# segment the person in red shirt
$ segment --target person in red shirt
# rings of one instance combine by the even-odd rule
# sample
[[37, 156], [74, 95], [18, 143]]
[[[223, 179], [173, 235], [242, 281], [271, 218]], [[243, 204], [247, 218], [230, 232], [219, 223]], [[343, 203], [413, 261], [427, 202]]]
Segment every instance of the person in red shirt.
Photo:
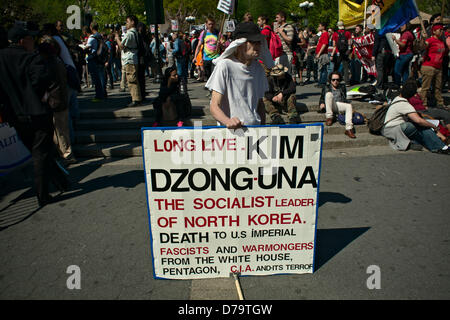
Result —
[[443, 25], [439, 23], [432, 26], [432, 36], [426, 40], [426, 49], [421, 69], [422, 77], [422, 87], [420, 95], [425, 106], [427, 106], [427, 95], [432, 83], [434, 83], [435, 98], [436, 98], [438, 107], [445, 107], [443, 98], [441, 93], [442, 85], [442, 67], [444, 54], [447, 52], [445, 45], [440, 39], [443, 33]]
[[328, 74], [327, 68], [330, 61], [328, 54], [329, 36], [326, 23], [319, 23], [318, 30], [321, 34], [316, 48], [316, 59], [318, 60], [319, 82], [315, 87], [322, 87], [322, 88], [326, 85]]
[[[344, 80], [346, 85], [350, 84], [349, 83], [349, 54], [351, 49], [352, 37], [351, 33], [345, 30], [344, 22], [340, 21], [337, 24], [338, 30], [332, 34], [333, 48], [331, 58], [334, 63], [334, 71], [338, 71], [341, 64], [343, 64]], [[340, 52], [339, 48], [344, 51]]]
[[267, 17], [262, 15], [258, 17], [257, 22], [258, 26], [261, 28], [261, 35], [262, 33], [265, 37], [267, 42], [268, 48], [270, 48], [270, 42], [272, 29], [268, 23], [269, 22]]
[[394, 81], [397, 85], [401, 85], [408, 79], [409, 75], [409, 64], [413, 57], [412, 47], [414, 39], [414, 35], [410, 32], [408, 27], [406, 24], [400, 27], [401, 35], [400, 39], [396, 39], [394, 35], [392, 37], [394, 41], [398, 44], [399, 48], [399, 56], [395, 62], [394, 73]]

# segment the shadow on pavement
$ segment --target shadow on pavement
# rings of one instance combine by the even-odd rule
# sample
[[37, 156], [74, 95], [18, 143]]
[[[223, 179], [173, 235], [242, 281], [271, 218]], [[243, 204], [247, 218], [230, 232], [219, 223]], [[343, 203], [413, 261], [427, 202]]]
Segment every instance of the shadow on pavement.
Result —
[[317, 229], [314, 269], [315, 272], [323, 266], [328, 261], [342, 250], [348, 245], [360, 236], [370, 229], [370, 227], [361, 227], [357, 228], [351, 228], [329, 229]]
[[[73, 182], [71, 187], [68, 192], [58, 196], [57, 200], [62, 201], [76, 197], [98, 190], [110, 187], [119, 188], [133, 188], [140, 184], [145, 182], [145, 178], [142, 169], [124, 172], [123, 173], [95, 178], [85, 182]], [[77, 179], [75, 180], [81, 181], [80, 176], [88, 176], [85, 172], [87, 170], [91, 172], [99, 168], [99, 166], [94, 170], [86, 169], [86, 167], [78, 167], [79, 170], [73, 174]]]
[[[23, 170], [16, 170], [1, 178], [2, 195], [0, 196], [0, 232], [5, 229], [20, 223], [28, 219], [41, 209], [38, 204], [37, 198], [33, 188], [33, 173], [32, 164], [30, 164]], [[50, 182], [49, 189], [51, 193], [58, 192], [58, 195], [54, 195], [55, 203], [82, 195], [93, 191], [110, 187], [115, 187], [132, 188], [139, 184], [144, 182], [143, 170], [135, 170], [115, 175], [103, 176], [82, 183], [78, 182], [90, 175], [101, 167], [103, 163], [103, 159], [92, 162], [87, 165], [83, 165], [69, 168], [69, 178], [71, 185], [68, 191], [61, 194]], [[22, 193], [7, 203], [1, 203], [7, 195], [17, 191]], [[111, 162], [118, 161], [114, 157]]]
[[40, 210], [38, 203], [32, 188], [29, 188], [26, 190], [17, 197], [11, 201], [4, 207], [0, 209], [0, 231], [17, 224], [22, 222], [29, 218], [33, 215]]
[[352, 201], [352, 199], [340, 193], [330, 192], [319, 192], [319, 207], [328, 202], [339, 203], [348, 203]]

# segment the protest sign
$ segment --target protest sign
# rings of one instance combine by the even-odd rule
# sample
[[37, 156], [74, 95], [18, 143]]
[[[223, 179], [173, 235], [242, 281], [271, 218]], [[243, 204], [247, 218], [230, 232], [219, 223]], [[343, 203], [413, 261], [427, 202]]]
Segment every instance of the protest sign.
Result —
[[142, 128], [144, 160], [154, 276], [167, 279], [193, 279], [227, 277], [232, 273], [246, 275], [296, 274], [313, 272], [313, 268], [323, 126], [319, 124], [305, 125], [273, 126], [258, 126], [235, 130], [230, 130], [223, 127], [189, 128]]
[[232, 15], [234, 11], [234, 0], [219, 0], [218, 4], [217, 9], [222, 12], [229, 15]]
[[23, 144], [19, 138], [17, 134], [16, 130], [7, 123], [0, 123], [0, 175], [3, 175], [21, 165], [30, 159], [31, 155], [27, 148]]
[[374, 35], [371, 33], [360, 37], [353, 38], [354, 51], [358, 58], [369, 75], [377, 76], [375, 61], [372, 60], [372, 51], [374, 43]]
[[178, 21], [176, 20], [171, 20], [171, 27], [172, 31], [178, 31]]

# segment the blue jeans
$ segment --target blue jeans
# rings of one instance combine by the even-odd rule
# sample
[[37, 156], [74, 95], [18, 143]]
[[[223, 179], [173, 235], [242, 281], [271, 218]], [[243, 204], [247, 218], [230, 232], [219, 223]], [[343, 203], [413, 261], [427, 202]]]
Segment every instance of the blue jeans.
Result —
[[401, 55], [396, 59], [394, 70], [394, 81], [397, 85], [401, 85], [402, 84], [408, 79], [409, 75], [409, 64], [413, 57], [413, 53]]
[[88, 70], [91, 75], [93, 83], [95, 87], [95, 98], [102, 99], [106, 97], [106, 83], [104, 66], [98, 64], [94, 61], [90, 60], [92, 61], [88, 61], [87, 66], [88, 64]]
[[436, 152], [444, 147], [445, 145], [437, 136], [435, 132], [432, 129], [423, 127], [417, 126], [410, 122], [406, 122], [400, 125], [402, 130], [408, 138], [422, 145], [432, 152]]

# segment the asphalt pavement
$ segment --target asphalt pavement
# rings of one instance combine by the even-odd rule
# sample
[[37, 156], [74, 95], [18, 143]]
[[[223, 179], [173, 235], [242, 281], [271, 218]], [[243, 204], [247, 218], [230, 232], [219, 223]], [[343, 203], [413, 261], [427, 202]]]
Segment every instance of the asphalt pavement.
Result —
[[[450, 192], [449, 156], [428, 153], [409, 151], [383, 155], [367, 155], [327, 157], [322, 161], [316, 246], [316, 269], [314, 274], [241, 277], [240, 281], [245, 298], [267, 300], [338, 299], [450, 299], [450, 217], [448, 213], [448, 196]], [[123, 159], [88, 159], [70, 168], [71, 190], [58, 196], [56, 202], [39, 210], [31, 188], [31, 168], [28, 166], [0, 179], [0, 299], [106, 299], [173, 300], [210, 299], [219, 300], [238, 299], [234, 281], [230, 278], [203, 280], [153, 280], [143, 164], [140, 158]], [[367, 284], [377, 266], [380, 288], [369, 289]], [[79, 289], [70, 289], [74, 274], [71, 266], [79, 267]]]

